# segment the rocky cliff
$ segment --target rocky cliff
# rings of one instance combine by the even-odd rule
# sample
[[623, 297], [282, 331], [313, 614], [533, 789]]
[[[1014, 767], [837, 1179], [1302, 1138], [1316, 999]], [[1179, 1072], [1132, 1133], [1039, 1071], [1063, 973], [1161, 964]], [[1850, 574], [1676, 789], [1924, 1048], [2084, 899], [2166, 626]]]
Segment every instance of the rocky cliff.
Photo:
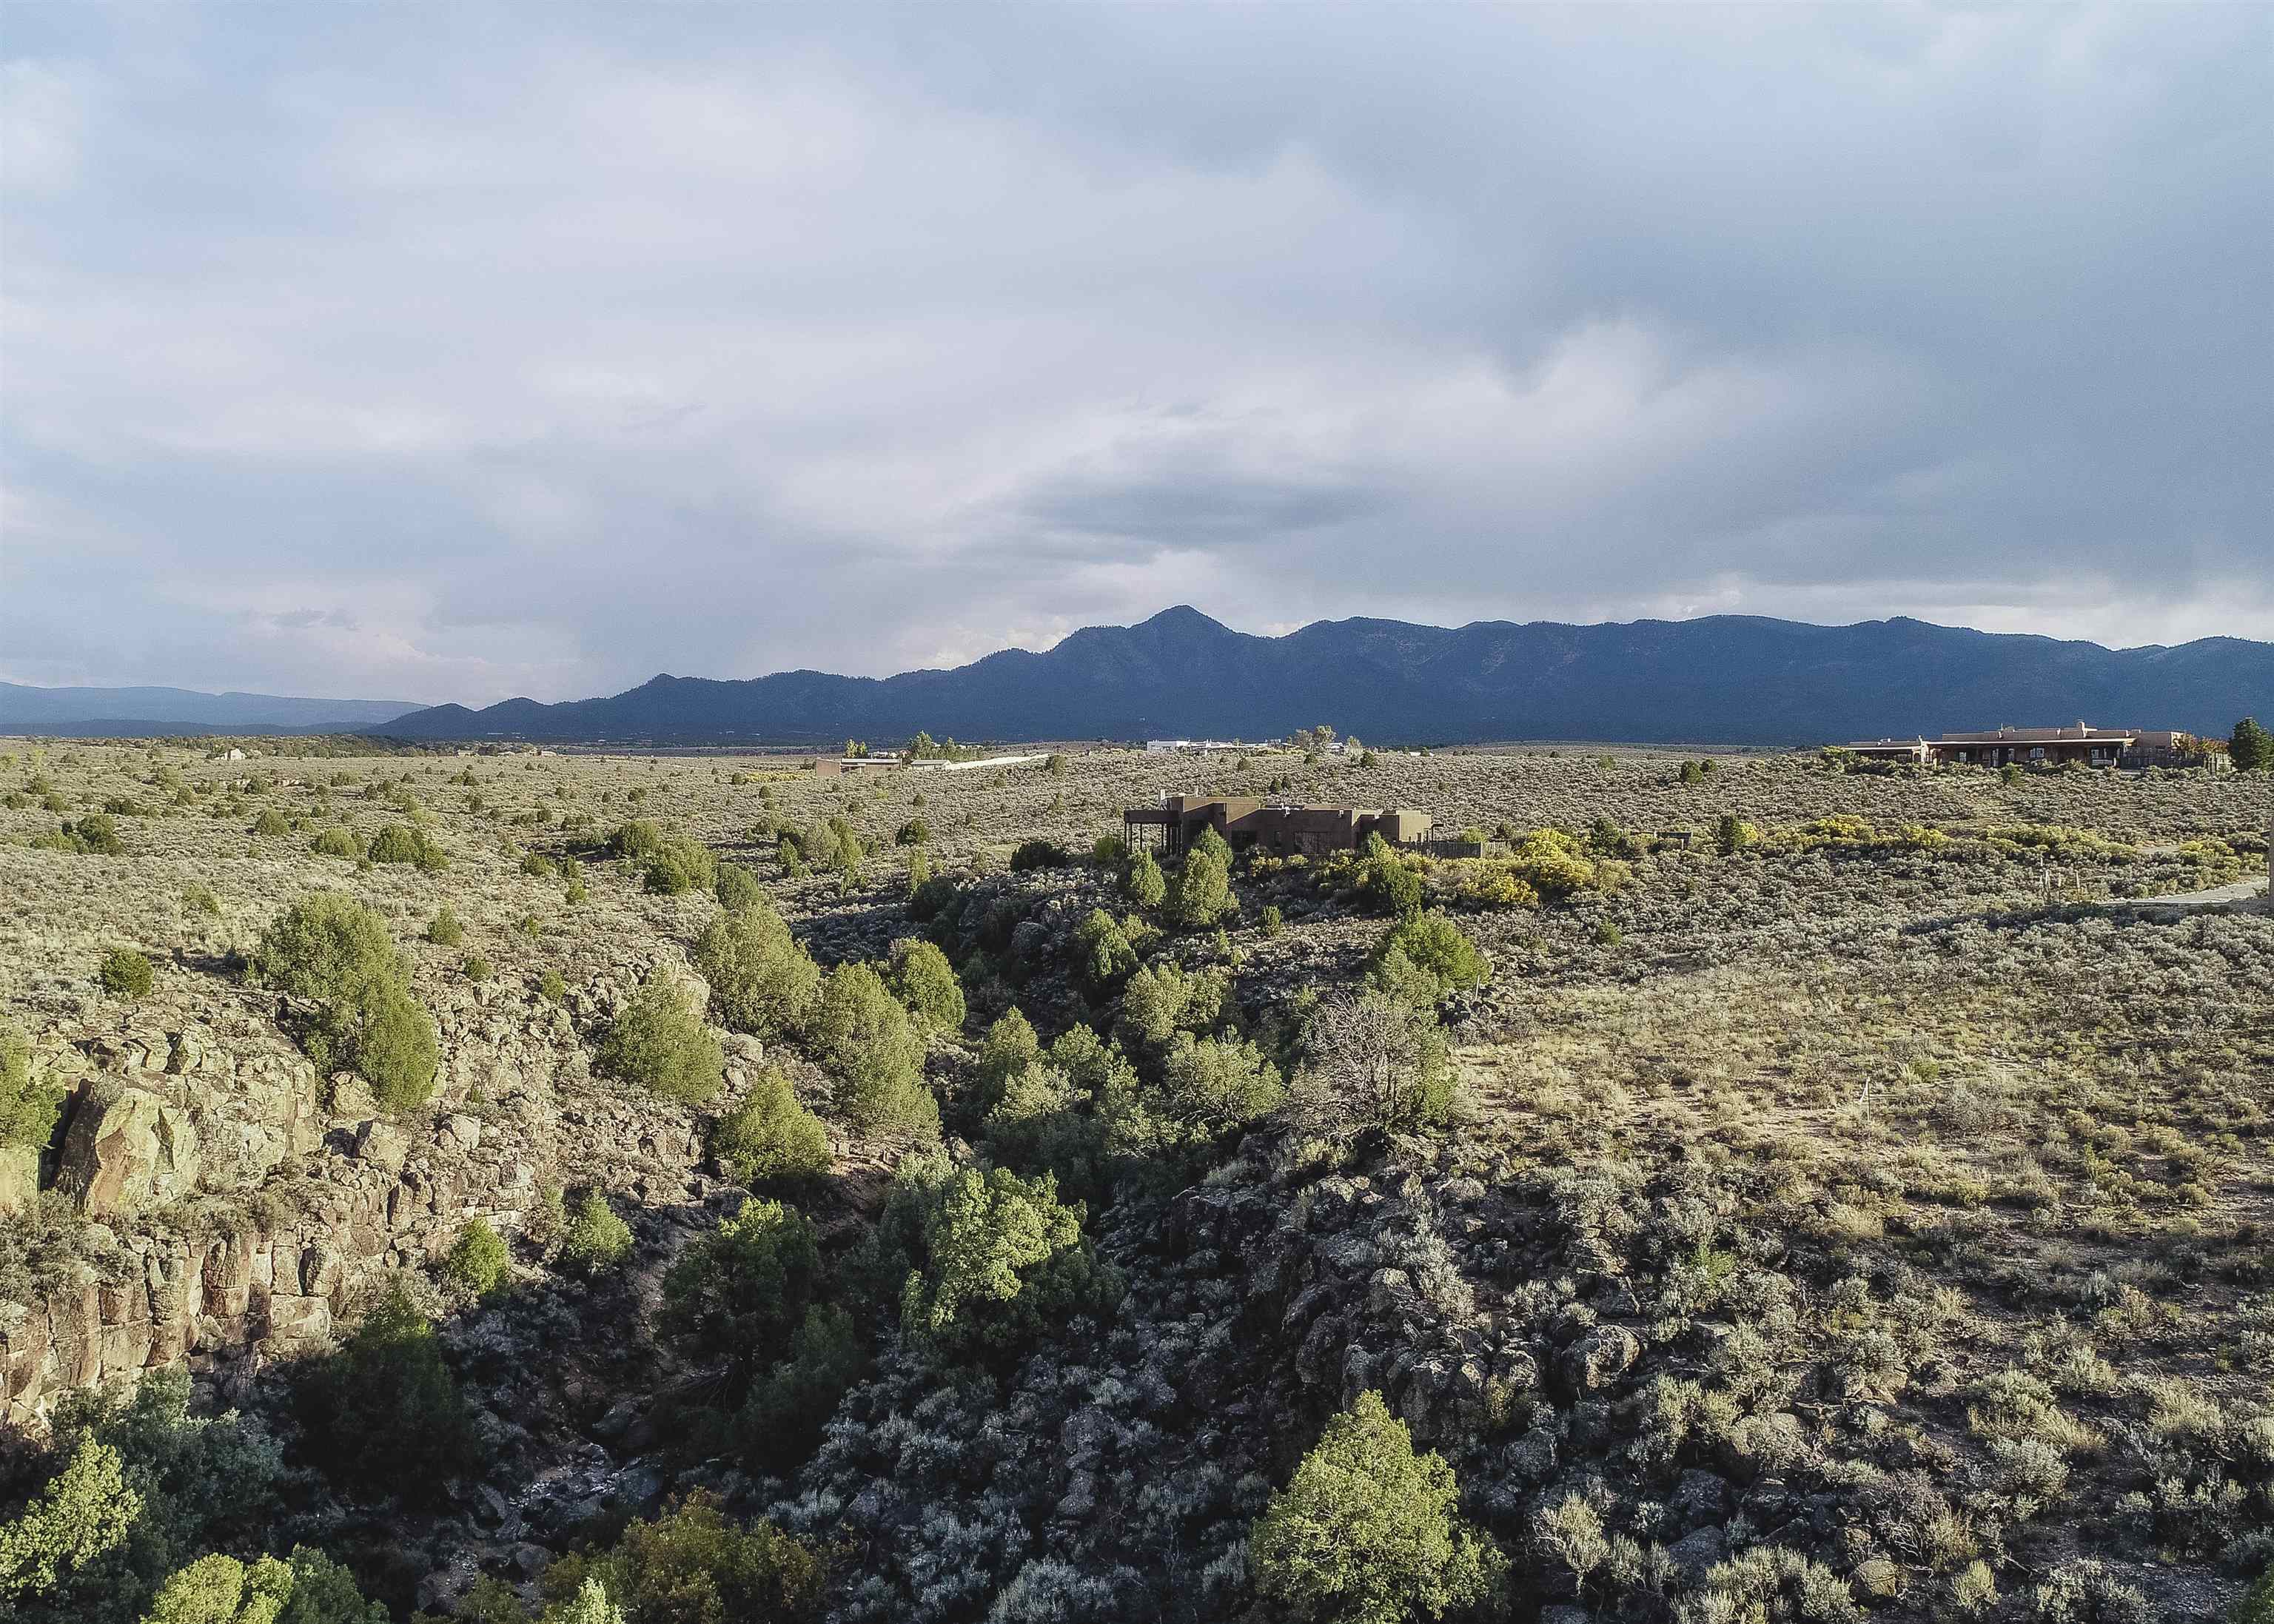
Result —
[[[603, 984], [575, 990], [563, 1005], [543, 1002], [518, 983], [498, 981], [458, 988], [438, 1011], [445, 1066], [434, 1106], [402, 1119], [377, 1114], [365, 1087], [347, 1073], [322, 1079], [276, 1027], [274, 996], [215, 982], [195, 1009], [139, 1007], [115, 1025], [47, 1033], [38, 1064], [69, 1091], [62, 1128], [41, 1182], [87, 1221], [79, 1256], [26, 1301], [0, 1305], [0, 1360], [8, 1420], [36, 1426], [66, 1390], [124, 1381], [181, 1360], [227, 1392], [271, 1362], [324, 1347], [349, 1300], [383, 1271], [421, 1264], [448, 1248], [475, 1217], [508, 1235], [522, 1230], [546, 1190], [588, 1184], [653, 1204], [701, 1199], [703, 1142], [692, 1115], [650, 1096], [627, 1100], [588, 1076], [575, 1024], [606, 1008], [615, 994]], [[738, 1073], [757, 1057], [746, 1039], [734, 1050]], [[21, 1166], [11, 1204], [31, 1198]]]

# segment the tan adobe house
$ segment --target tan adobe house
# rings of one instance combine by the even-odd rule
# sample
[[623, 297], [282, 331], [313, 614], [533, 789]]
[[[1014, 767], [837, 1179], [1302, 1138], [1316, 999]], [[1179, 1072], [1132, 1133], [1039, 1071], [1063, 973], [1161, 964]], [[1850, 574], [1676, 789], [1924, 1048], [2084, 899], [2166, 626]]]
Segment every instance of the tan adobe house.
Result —
[[1212, 828], [1237, 850], [1254, 846], [1274, 855], [1314, 855], [1361, 846], [1369, 834], [1378, 833], [1391, 845], [1417, 846], [1426, 841], [1432, 821], [1427, 814], [1410, 809], [1379, 809], [1271, 804], [1255, 797], [1223, 797], [1166, 794], [1158, 807], [1129, 808], [1123, 813], [1125, 835], [1133, 846], [1157, 841], [1169, 855], [1180, 854], [1204, 828]]

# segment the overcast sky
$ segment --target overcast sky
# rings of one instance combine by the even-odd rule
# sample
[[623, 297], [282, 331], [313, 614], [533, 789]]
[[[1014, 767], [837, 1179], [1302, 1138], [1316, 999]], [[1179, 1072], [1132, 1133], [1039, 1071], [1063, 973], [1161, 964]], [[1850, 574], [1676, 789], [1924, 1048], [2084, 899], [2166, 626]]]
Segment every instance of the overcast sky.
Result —
[[1324, 616], [1595, 620], [1739, 611], [1839, 623], [1894, 613], [2131, 644], [2274, 633], [2274, 8], [1581, 10], [1290, 5], [844, 6], [176, 4], [146, 8], [7, 0], [0, 250], [0, 678], [468, 701], [607, 693], [656, 673], [743, 677], [799, 665], [868, 673], [958, 661], [1188, 602], [1242, 629], [1276, 633]]

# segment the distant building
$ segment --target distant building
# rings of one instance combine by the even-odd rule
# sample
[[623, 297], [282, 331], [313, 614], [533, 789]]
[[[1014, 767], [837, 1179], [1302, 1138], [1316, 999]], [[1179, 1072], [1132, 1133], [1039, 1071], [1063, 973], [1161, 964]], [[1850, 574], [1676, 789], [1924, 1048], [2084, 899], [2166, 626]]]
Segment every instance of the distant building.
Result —
[[1427, 814], [1410, 809], [1379, 809], [1269, 804], [1259, 798], [1165, 795], [1158, 807], [1129, 808], [1124, 811], [1125, 835], [1133, 846], [1157, 841], [1169, 854], [1180, 854], [1204, 829], [1212, 828], [1236, 849], [1259, 848], [1275, 855], [1314, 855], [1359, 847], [1369, 834], [1378, 833], [1391, 845], [1417, 846], [1426, 841], [1432, 821]]
[[1935, 739], [1886, 739], [1850, 742], [1842, 748], [1866, 758], [1927, 763], [1947, 763], [1997, 767], [2013, 764], [2134, 768], [2200, 765], [2209, 757], [2198, 738], [2180, 731], [2093, 727], [2081, 721], [2073, 727], [2031, 728], [2003, 727], [1992, 732], [1946, 733]]
[[814, 772], [824, 777], [840, 776], [904, 768], [907, 763], [897, 755], [870, 756], [847, 756], [840, 758], [817, 757], [812, 764]]
[[1250, 748], [1235, 741], [1211, 740], [1161, 739], [1146, 741], [1145, 748], [1149, 753], [1182, 753], [1197, 754], [1218, 751], [1232, 751]]

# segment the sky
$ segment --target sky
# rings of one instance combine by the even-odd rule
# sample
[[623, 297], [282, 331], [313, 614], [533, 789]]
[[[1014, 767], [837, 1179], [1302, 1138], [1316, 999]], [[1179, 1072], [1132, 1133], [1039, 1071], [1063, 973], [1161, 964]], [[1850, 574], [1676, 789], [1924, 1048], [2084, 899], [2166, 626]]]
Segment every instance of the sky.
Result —
[[955, 663], [1186, 604], [1260, 634], [1358, 613], [1441, 623], [1761, 613], [1836, 624], [1893, 614], [2130, 645], [2273, 634], [2274, 7], [1758, 7], [862, 4], [98, 4], [6, 0], [0, 47], [0, 679], [479, 703], [611, 693], [659, 673], [737, 678], [800, 666], [868, 674]]

